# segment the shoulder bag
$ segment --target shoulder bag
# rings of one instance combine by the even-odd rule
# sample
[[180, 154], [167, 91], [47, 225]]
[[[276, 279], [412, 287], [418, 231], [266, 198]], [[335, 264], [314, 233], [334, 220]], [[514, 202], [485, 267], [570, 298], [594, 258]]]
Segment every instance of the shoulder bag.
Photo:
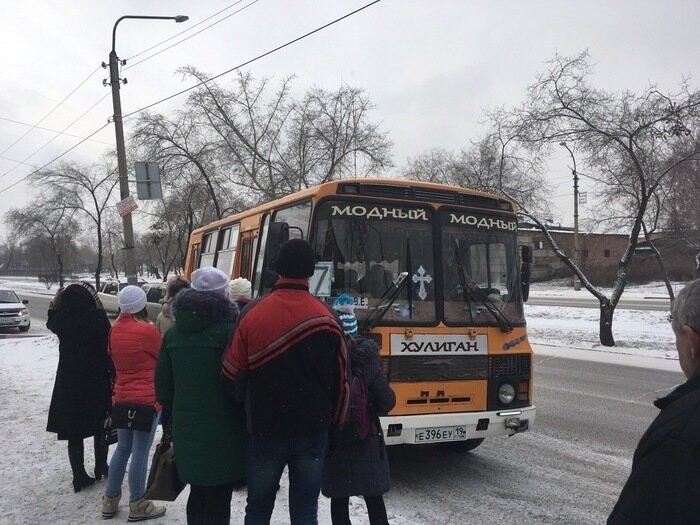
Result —
[[155, 414], [155, 408], [150, 405], [143, 405], [123, 403], [116, 403], [111, 410], [111, 423], [112, 427], [117, 428], [128, 429], [146, 432], [150, 432], [152, 427]]
[[173, 445], [171, 439], [172, 426], [169, 422], [164, 429], [162, 437], [156, 448], [153, 456], [147, 481], [146, 490], [144, 498], [148, 499], [164, 501], [175, 501], [179, 494], [184, 488], [186, 484], [179, 479], [177, 472]]

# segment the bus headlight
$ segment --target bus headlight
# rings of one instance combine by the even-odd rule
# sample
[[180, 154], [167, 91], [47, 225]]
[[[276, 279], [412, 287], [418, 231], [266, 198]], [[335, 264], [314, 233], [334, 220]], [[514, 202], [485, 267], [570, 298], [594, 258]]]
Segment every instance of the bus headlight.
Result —
[[501, 404], [506, 405], [512, 403], [515, 398], [515, 390], [514, 386], [510, 383], [504, 383], [499, 386], [498, 393], [498, 399]]

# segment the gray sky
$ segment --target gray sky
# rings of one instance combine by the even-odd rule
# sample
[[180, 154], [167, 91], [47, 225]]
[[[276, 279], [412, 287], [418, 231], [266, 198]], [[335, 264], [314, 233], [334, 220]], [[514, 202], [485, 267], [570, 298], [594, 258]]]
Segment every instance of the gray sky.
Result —
[[[313, 84], [331, 90], [344, 83], [365, 89], [376, 107], [374, 117], [390, 135], [396, 167], [404, 166], [407, 158], [436, 146], [457, 151], [479, 136], [484, 108], [519, 103], [527, 86], [555, 53], [573, 54], [587, 48], [596, 67], [593, 84], [604, 89], [637, 91], [654, 82], [663, 90], [673, 89], [683, 77], [693, 77], [698, 68], [700, 1], [549, 1], [383, 0], [358, 14], [246, 67], [254, 76], [279, 80], [294, 73], [294, 86], [301, 91]], [[11, 207], [30, 203], [31, 189], [22, 182], [3, 192], [33, 170], [29, 165], [42, 166], [106, 123], [113, 112], [109, 88], [101, 86], [108, 70], [94, 70], [109, 57], [113, 24], [121, 15], [189, 15], [189, 22], [123, 20], [117, 28], [116, 49], [121, 59], [134, 57], [123, 72], [129, 83], [120, 91], [124, 115], [192, 85], [175, 74], [176, 68], [188, 64], [212, 75], [225, 71], [370, 2], [354, 0], [242, 0], [199, 0], [122, 0], [115, 2], [83, 0], [5, 2], [0, 23], [0, 44], [4, 52], [0, 65], [0, 217]], [[573, 195], [567, 152], [561, 151], [552, 159], [549, 176], [554, 187], [555, 221], [571, 224]], [[90, 162], [114, 144], [114, 131], [111, 125], [61, 159]], [[227, 19], [152, 58], [147, 57], [229, 15]], [[184, 104], [185, 94], [153, 109], [165, 113]], [[40, 121], [39, 126], [75, 135], [69, 137], [36, 128], [14, 145], [29, 128]], [[150, 51], [142, 51], [189, 28], [187, 32]], [[580, 188], [591, 196], [594, 188], [583, 178]], [[64, 98], [87, 79], [64, 103], [47, 116]], [[218, 80], [229, 84], [232, 74]], [[217, 17], [202, 21], [224, 9]]]

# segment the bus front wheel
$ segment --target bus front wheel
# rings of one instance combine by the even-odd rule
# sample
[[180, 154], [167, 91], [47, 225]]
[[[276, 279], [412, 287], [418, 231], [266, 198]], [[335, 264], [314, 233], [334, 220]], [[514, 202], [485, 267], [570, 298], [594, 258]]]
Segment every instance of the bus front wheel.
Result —
[[469, 452], [477, 448], [484, 440], [484, 438], [477, 438], [475, 439], [470, 439], [462, 441], [456, 441], [444, 443], [447, 448], [455, 452]]

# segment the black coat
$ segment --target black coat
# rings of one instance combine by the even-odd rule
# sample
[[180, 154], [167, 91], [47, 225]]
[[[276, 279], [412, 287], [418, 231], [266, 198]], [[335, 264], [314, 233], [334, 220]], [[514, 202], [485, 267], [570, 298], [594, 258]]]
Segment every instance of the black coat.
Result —
[[59, 440], [94, 436], [101, 428], [111, 403], [112, 367], [107, 349], [110, 324], [103, 310], [98, 310], [91, 294], [79, 285], [69, 285], [61, 295], [59, 305], [49, 309], [46, 326], [59, 337], [59, 359], [48, 418], [47, 431], [57, 433]]
[[[326, 460], [324, 466], [322, 492], [326, 497], [378, 496], [387, 492], [390, 487], [390, 477], [388, 459], [383, 438], [381, 434], [371, 436], [359, 444], [344, 446], [338, 445]], [[396, 397], [381, 369], [376, 346], [361, 344], [355, 347], [349, 345], [349, 355], [352, 368], [361, 367], [364, 371], [368, 389], [369, 398], [376, 415], [385, 415], [395, 406]]]
[[655, 405], [662, 410], [642, 437], [634, 454], [631, 473], [608, 520], [608, 525], [629, 524], [700, 524], [700, 370], [687, 381], [664, 398], [656, 400]]

